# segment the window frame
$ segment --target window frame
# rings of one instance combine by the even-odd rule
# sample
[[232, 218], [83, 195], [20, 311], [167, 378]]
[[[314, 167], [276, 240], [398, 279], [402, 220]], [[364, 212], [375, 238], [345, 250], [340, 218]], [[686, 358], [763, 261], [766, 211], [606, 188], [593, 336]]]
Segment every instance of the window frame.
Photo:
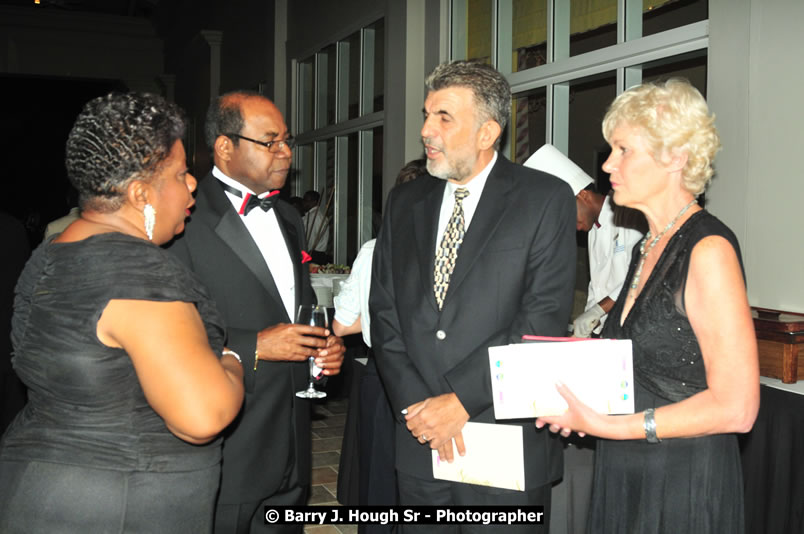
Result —
[[[527, 92], [545, 87], [547, 97], [545, 140], [568, 154], [569, 88], [572, 82], [609, 72], [616, 71], [616, 95], [642, 82], [642, 65], [700, 50], [709, 50], [709, 23], [708, 19], [641, 37], [643, 0], [617, 0], [617, 44], [574, 56], [569, 56], [569, 8], [566, 0], [547, 0], [547, 64], [513, 73], [511, 57], [510, 29], [513, 10], [513, 0], [490, 0], [492, 4], [492, 63], [509, 81], [514, 99], [525, 96]], [[460, 51], [466, 50], [465, 35], [457, 27], [465, 22], [468, 0], [449, 0], [450, 59], [463, 59]], [[512, 157], [511, 135], [507, 135], [502, 152]], [[509, 32], [499, 30], [505, 24]]]
[[[316, 74], [313, 80], [314, 105], [312, 122], [313, 128], [306, 131], [292, 130], [298, 146], [311, 146], [313, 151], [313, 169], [305, 169], [302, 162], [294, 159], [293, 168], [300, 173], [312, 171], [312, 186], [316, 191], [327, 193], [327, 142], [334, 141], [334, 181], [335, 195], [332, 202], [333, 262], [344, 265], [358, 250], [347, 250], [347, 198], [355, 193], [358, 197], [357, 246], [374, 237], [372, 225], [373, 213], [373, 138], [375, 129], [385, 125], [385, 109], [367, 112], [374, 104], [376, 24], [380, 22], [385, 23], [385, 17], [380, 16], [361, 23], [360, 28], [352, 28], [338, 39], [317, 48], [314, 53], [290, 60], [292, 101], [291, 114], [293, 126], [301, 125], [305, 102], [303, 95], [301, 65], [312, 56], [314, 60], [313, 70]], [[360, 33], [359, 44], [360, 48], [358, 117], [348, 119], [349, 93], [343, 87], [348, 87], [350, 63], [349, 40], [356, 32]], [[326, 124], [325, 110], [328, 96], [325, 61], [327, 57], [323, 52], [335, 44], [335, 119], [333, 124]], [[358, 133], [358, 156], [357, 161], [358, 185], [356, 193], [348, 190], [348, 138], [353, 133]], [[304, 194], [302, 180], [297, 180], [292, 187], [292, 194], [300, 196]], [[326, 196], [322, 193], [322, 202], [326, 202]]]

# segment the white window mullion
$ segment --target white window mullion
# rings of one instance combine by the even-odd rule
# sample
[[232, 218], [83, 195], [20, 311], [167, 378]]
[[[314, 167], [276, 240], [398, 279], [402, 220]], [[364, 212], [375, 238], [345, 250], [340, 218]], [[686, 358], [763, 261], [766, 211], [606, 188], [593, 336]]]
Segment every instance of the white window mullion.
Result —
[[364, 28], [361, 32], [362, 37], [361, 40], [362, 45], [361, 63], [360, 67], [361, 71], [361, 80], [360, 85], [361, 89], [360, 106], [360, 116], [373, 112], [374, 83], [375, 75], [374, 71], [375, 57], [375, 31], [370, 28]]
[[[560, 0], [553, 0], [548, 2], [552, 7], [552, 14], [548, 8], [548, 28], [552, 28], [552, 37], [548, 43], [552, 43], [552, 54], [547, 61], [551, 63], [565, 60], [570, 57], [570, 31], [571, 3]], [[547, 35], [550, 36], [549, 30]]]
[[510, 75], [509, 81], [515, 94], [556, 83], [561, 83], [613, 71], [620, 67], [629, 67], [708, 48], [708, 21], [701, 21], [692, 24], [587, 53]]
[[498, 0], [496, 12], [496, 23], [493, 27], [497, 37], [492, 43], [496, 43], [496, 68], [505, 75], [510, 74], [513, 70], [512, 60], [513, 56], [513, 0]]
[[334, 185], [335, 189], [333, 217], [333, 254], [335, 263], [346, 263], [347, 235], [347, 206], [349, 193], [348, 188], [348, 136], [337, 136], [335, 140]]
[[618, 43], [636, 40], [642, 37], [643, 5], [643, 0], [618, 0]]
[[[552, 114], [552, 120], [548, 122], [549, 134], [550, 143], [566, 155], [568, 153], [569, 137], [569, 103], [570, 87], [568, 83], [562, 84], [555, 84], [551, 86], [553, 95], [552, 102], [553, 109]], [[549, 127], [552, 123], [552, 128]]]
[[[618, 43], [633, 41], [642, 37], [643, 4], [643, 0], [618, 0]], [[642, 79], [642, 69], [640, 65], [628, 67], [621, 67], [617, 68], [617, 77], [616, 86], [618, 95], [628, 89], [641, 83]]]
[[373, 210], [372, 202], [373, 182], [373, 151], [374, 133], [372, 129], [360, 131], [358, 135], [359, 143], [358, 163], [359, 169], [358, 214], [358, 243], [364, 243], [372, 238]]
[[337, 43], [336, 50], [337, 61], [336, 64], [336, 96], [335, 100], [336, 104], [335, 122], [337, 123], [348, 119], [349, 92], [350, 44], [348, 41], [341, 41]]
[[451, 45], [450, 54], [450, 59], [455, 60], [466, 59], [466, 55], [468, 46], [467, 26], [468, 16], [468, 4], [467, 0], [452, 0], [450, 12]]

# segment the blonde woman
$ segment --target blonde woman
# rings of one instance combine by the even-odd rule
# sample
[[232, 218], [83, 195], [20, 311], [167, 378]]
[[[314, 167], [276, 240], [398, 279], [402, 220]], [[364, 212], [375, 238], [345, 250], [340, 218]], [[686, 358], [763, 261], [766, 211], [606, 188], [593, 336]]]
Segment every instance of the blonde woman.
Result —
[[602, 168], [610, 174], [615, 203], [643, 211], [651, 229], [634, 252], [626, 282], [601, 336], [633, 340], [636, 414], [624, 416], [604, 416], [581, 404], [565, 386], [557, 386], [570, 405], [564, 416], [538, 419], [536, 424], [567, 436], [571, 431], [599, 436], [588, 533], [744, 532], [742, 479], [736, 434], [751, 430], [759, 405], [758, 359], [753, 325], [747, 300], [739, 247], [734, 234], [721, 222], [695, 202], [711, 178], [713, 157], [720, 145], [713, 118], [701, 94], [687, 82], [673, 78], [663, 83], [647, 84], [626, 91], [613, 102], [603, 122], [603, 134], [613, 150]]

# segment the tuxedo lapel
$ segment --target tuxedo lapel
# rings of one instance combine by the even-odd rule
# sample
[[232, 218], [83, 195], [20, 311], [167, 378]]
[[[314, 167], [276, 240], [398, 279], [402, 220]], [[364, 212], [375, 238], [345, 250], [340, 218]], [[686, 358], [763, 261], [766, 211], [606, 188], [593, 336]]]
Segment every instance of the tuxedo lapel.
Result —
[[[197, 198], [199, 216], [208, 218], [207, 222], [222, 240], [254, 275], [269, 295], [276, 301], [281, 304], [282, 300], [270, 271], [259, 249], [239, 216], [236, 212], [218, 183], [217, 178], [210, 174], [202, 181]], [[279, 308], [284, 309], [283, 303]]]
[[502, 219], [509, 204], [508, 196], [510, 192], [512, 181], [506, 174], [504, 168], [508, 162], [498, 155], [498, 160], [489, 175], [470, 225], [465, 234], [464, 239], [460, 247], [445, 299], [444, 306], [448, 303], [450, 296], [456, 292], [465, 278], [481, 255], [484, 249], [491, 240], [497, 227]]
[[434, 184], [424, 197], [412, 207], [412, 211], [417, 252], [416, 256], [419, 260], [420, 276], [425, 294], [430, 296], [428, 300], [432, 306], [434, 311], [438, 311], [438, 306], [436, 301], [433, 287], [434, 281], [434, 269], [436, 241], [438, 237], [436, 235], [443, 196], [446, 185], [445, 181], [433, 178]]

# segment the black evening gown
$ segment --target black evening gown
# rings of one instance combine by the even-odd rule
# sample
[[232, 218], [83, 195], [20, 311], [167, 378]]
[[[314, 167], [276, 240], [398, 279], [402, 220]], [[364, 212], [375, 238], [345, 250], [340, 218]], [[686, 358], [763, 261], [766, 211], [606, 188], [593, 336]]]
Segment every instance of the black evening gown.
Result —
[[[202, 284], [175, 258], [150, 242], [117, 233], [108, 233], [71, 243], [44, 242], [32, 255], [18, 282], [12, 331], [14, 369], [29, 389], [29, 401], [6, 432], [0, 445], [0, 532], [50, 533], [54, 532], [187, 533], [210, 532], [220, 469], [220, 438], [203, 446], [192, 445], [174, 436], [146, 400], [130, 358], [124, 350], [107, 347], [96, 336], [97, 323], [110, 299], [194, 302], [202, 317], [211, 347], [219, 354], [223, 345], [223, 322]], [[175, 357], [166, 351], [162, 358]]]
[[[723, 533], [738, 534], [744, 532], [744, 511], [741, 466], [736, 434], [723, 434], [697, 438], [667, 439], [655, 445], [643, 440], [624, 441], [598, 440], [591, 507], [587, 528], [588, 533], [686, 533]], [[602, 337], [632, 340], [634, 358], [635, 408], [637, 412], [681, 401], [707, 388], [704, 364], [698, 343], [685, 312], [684, 292], [692, 248], [703, 238], [713, 235], [721, 236], [730, 241], [740, 259], [739, 247], [735, 236], [724, 224], [705, 210], [692, 215], [671, 238], [622, 326], [620, 321], [627, 290], [625, 286], [606, 322]], [[631, 281], [640, 253], [635, 249], [627, 280]]]

